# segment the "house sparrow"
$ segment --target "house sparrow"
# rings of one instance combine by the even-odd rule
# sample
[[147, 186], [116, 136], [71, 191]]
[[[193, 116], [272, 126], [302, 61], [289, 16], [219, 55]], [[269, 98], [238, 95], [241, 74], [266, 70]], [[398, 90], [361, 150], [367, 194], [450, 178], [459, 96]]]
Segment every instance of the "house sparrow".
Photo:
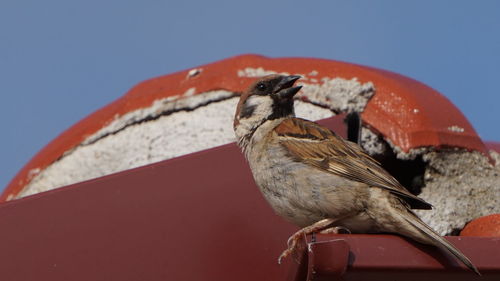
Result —
[[301, 76], [269, 75], [255, 82], [241, 96], [237, 107], [233, 126], [238, 144], [246, 157], [253, 174], [254, 179], [266, 199], [278, 215], [303, 228], [290, 237], [287, 248], [281, 255], [278, 261], [294, 252], [300, 240], [306, 235], [322, 231], [335, 232], [340, 228], [346, 228], [352, 233], [377, 233], [382, 232], [397, 233], [422, 243], [436, 246], [452, 254], [479, 275], [478, 270], [466, 256], [417, 217], [411, 208], [432, 209], [430, 204], [410, 193], [375, 160], [367, 154], [356, 144], [343, 139], [330, 130], [310, 121], [294, 117], [294, 96], [302, 87], [293, 85]]

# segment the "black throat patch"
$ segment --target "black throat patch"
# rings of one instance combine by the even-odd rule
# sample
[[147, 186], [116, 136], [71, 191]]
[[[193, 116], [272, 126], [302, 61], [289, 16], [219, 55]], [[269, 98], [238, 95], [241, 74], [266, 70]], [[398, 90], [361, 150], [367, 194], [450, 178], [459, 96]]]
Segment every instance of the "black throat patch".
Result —
[[266, 119], [268, 120], [272, 120], [284, 117], [287, 117], [292, 115], [294, 111], [294, 101], [295, 100], [291, 99], [282, 100], [278, 98], [272, 96], [273, 100], [272, 110], [272, 114]]

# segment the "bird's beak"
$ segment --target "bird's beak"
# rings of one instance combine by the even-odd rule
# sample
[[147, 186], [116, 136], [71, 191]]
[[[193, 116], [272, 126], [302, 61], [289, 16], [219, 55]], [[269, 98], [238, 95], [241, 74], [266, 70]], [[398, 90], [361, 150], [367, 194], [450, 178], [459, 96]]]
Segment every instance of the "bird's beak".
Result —
[[296, 81], [302, 77], [300, 76], [295, 75], [291, 75], [289, 76], [283, 76], [282, 80], [277, 84], [276, 89], [276, 95], [281, 99], [290, 99], [303, 87], [301, 86], [292, 87], [295, 82]]

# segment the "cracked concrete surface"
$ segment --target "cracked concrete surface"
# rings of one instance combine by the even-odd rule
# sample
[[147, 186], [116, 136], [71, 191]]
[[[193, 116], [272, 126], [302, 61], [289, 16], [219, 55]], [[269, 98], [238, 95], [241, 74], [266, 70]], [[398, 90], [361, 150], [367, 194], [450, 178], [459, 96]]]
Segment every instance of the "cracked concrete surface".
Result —
[[362, 128], [361, 139], [361, 146], [371, 155], [382, 155], [391, 150], [398, 159], [409, 161], [413, 160], [420, 156], [426, 163], [423, 181], [422, 191], [418, 196], [435, 206], [432, 210], [415, 210], [421, 219], [442, 235], [456, 234], [456, 230], [461, 230], [469, 221], [482, 216], [495, 213], [500, 213], [500, 154], [490, 150], [491, 157], [496, 163], [496, 167], [490, 163], [488, 157], [477, 151], [468, 151], [461, 149], [436, 150], [431, 147], [424, 147], [413, 149], [409, 152], [405, 152], [368, 128]]
[[418, 196], [435, 206], [432, 210], [415, 210], [421, 219], [442, 235], [456, 234], [456, 230], [461, 230], [469, 221], [482, 216], [495, 213], [500, 213], [500, 154], [490, 150], [490, 157], [496, 162], [495, 166], [490, 163], [488, 157], [479, 152], [460, 149], [437, 150], [431, 147], [421, 147], [405, 152], [368, 128], [363, 128], [361, 135], [361, 146], [371, 155], [382, 155], [391, 150], [398, 159], [409, 161], [413, 160], [420, 156], [425, 162], [425, 172], [423, 178], [422, 192]]
[[[238, 99], [234, 93], [226, 91], [215, 91], [192, 96], [179, 100], [172, 98], [155, 101], [151, 107], [140, 109], [129, 113], [117, 119], [88, 138], [80, 145], [69, 151], [60, 159], [42, 171], [38, 172], [18, 197], [22, 197], [79, 182], [160, 161], [229, 143], [235, 141], [232, 126], [234, 113]], [[296, 111], [298, 116], [314, 120], [323, 119], [334, 115], [330, 110], [300, 101], [296, 101]]]
[[163, 99], [155, 100], [150, 107], [143, 108], [132, 111], [116, 119], [112, 122], [104, 127], [94, 134], [83, 141], [82, 145], [90, 144], [110, 134], [114, 134], [126, 127], [134, 124], [143, 122], [157, 118], [162, 115], [168, 115], [180, 111], [189, 111], [210, 103], [224, 100], [235, 96], [234, 93], [227, 91], [213, 91], [205, 93], [201, 95], [193, 95], [195, 91], [195, 88], [190, 88], [182, 95], [171, 96]]
[[[416, 211], [422, 219], [442, 235], [449, 235], [456, 229], [462, 229], [466, 223], [478, 217], [494, 213], [500, 213], [500, 167], [491, 165], [488, 158], [479, 152], [472, 152], [461, 150], [449, 150], [437, 152], [429, 152], [423, 155], [424, 161], [428, 162], [424, 177], [425, 186], [419, 196], [435, 206], [434, 210], [422, 210]], [[495, 158], [494, 154], [499, 155], [493, 151], [491, 156]]]
[[[182, 94], [154, 101], [150, 107], [135, 110], [119, 117], [86, 139], [78, 146], [68, 151], [58, 160], [43, 170], [37, 172], [17, 197], [21, 197], [118, 172], [232, 142], [235, 140], [232, 126], [233, 116], [238, 98], [235, 93], [222, 90], [196, 94], [196, 89], [192, 88]], [[313, 71], [307, 75], [301, 74], [303, 78], [300, 83], [304, 86], [300, 97], [308, 101], [296, 100], [296, 115], [313, 121], [333, 116], [334, 112], [349, 111], [362, 111], [374, 91], [373, 85], [369, 83], [361, 84], [355, 79], [329, 78], [324, 76], [319, 83], [315, 77], [318, 73]], [[248, 68], [237, 73], [241, 76], [254, 77], [277, 72], [260, 69]], [[190, 74], [197, 75], [203, 70], [198, 69]]]

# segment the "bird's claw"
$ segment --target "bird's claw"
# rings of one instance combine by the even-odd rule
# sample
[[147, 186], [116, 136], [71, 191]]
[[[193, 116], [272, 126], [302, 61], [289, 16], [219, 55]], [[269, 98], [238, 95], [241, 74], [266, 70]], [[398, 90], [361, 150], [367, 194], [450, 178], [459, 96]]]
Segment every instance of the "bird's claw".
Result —
[[292, 253], [292, 249], [291, 251], [289, 247], [288, 249], [287, 249], [284, 251], [282, 253], [279, 257], [278, 260], [278, 264], [281, 264], [282, 259], [286, 258], [288, 256]]
[[302, 239], [305, 239], [305, 236], [303, 232], [300, 231], [289, 237], [287, 244], [288, 248], [282, 252], [278, 259], [278, 264], [281, 264], [281, 261], [288, 256], [293, 253], [296, 252], [298, 246], [298, 242]]

